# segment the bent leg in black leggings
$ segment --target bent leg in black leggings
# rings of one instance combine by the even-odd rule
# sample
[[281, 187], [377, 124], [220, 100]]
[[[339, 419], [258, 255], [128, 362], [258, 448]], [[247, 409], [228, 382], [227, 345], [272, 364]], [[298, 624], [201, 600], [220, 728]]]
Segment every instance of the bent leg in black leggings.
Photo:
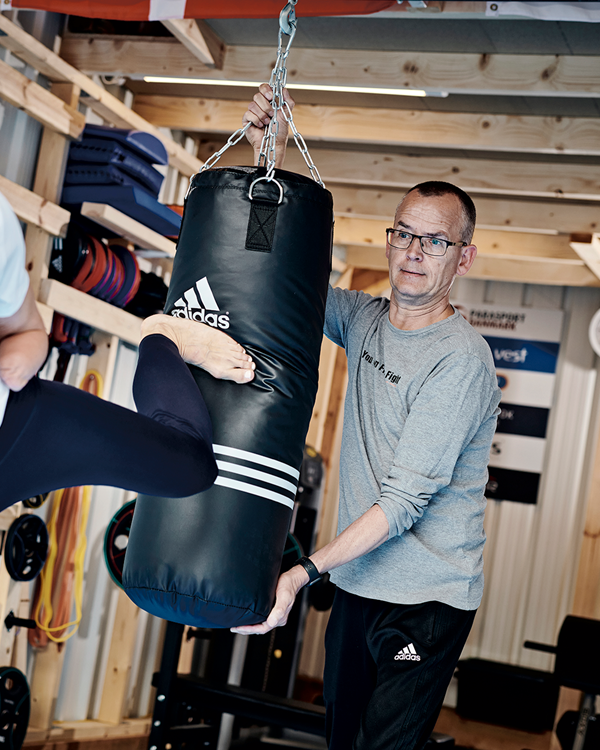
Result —
[[19, 393], [11, 393], [0, 432], [0, 508], [50, 490], [79, 485], [109, 485], [146, 494], [168, 497], [184, 497], [206, 489], [215, 481], [217, 470], [212, 448], [212, 427], [206, 406], [191, 373], [171, 340], [158, 333], [142, 339], [133, 390], [138, 414], [72, 387], [35, 378]]

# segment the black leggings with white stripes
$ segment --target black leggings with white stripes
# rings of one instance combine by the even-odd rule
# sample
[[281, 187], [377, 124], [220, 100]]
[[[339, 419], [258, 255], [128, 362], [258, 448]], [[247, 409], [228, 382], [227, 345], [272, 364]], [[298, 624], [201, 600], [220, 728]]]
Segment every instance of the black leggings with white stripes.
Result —
[[137, 413], [98, 398], [71, 386], [33, 378], [22, 391], [10, 393], [4, 419], [0, 428], [0, 511], [16, 502], [59, 488], [86, 485], [108, 485], [162, 497], [185, 497], [207, 489], [215, 481], [217, 470], [212, 448], [212, 427], [206, 406], [191, 374], [173, 342], [159, 333], [142, 339], [133, 387]]

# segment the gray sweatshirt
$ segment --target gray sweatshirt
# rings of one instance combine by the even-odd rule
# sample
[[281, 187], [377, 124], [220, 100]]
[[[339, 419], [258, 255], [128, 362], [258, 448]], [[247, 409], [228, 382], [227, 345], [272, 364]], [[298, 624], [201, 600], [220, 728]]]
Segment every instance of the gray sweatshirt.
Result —
[[478, 607], [483, 591], [484, 497], [490, 448], [496, 425], [500, 395], [492, 355], [486, 342], [457, 311], [445, 320], [415, 331], [400, 331], [389, 322], [389, 301], [359, 292], [329, 288], [324, 332], [333, 342], [345, 348], [348, 359], [349, 381], [345, 404], [340, 473], [340, 500], [338, 534], [376, 503], [383, 509], [390, 526], [389, 539], [375, 550], [332, 571], [331, 578], [341, 589], [366, 598], [411, 605], [436, 600], [467, 611]]

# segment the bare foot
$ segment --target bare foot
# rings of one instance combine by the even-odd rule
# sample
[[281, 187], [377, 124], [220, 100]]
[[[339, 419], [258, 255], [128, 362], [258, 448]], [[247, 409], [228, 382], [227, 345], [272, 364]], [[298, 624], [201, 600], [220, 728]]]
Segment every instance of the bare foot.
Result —
[[214, 378], [230, 380], [239, 383], [247, 383], [253, 379], [255, 364], [242, 346], [224, 332], [202, 323], [163, 314], [157, 314], [143, 320], [141, 330], [142, 338], [151, 334], [159, 333], [172, 340], [176, 345], [182, 358], [188, 363], [198, 366], [210, 373]]

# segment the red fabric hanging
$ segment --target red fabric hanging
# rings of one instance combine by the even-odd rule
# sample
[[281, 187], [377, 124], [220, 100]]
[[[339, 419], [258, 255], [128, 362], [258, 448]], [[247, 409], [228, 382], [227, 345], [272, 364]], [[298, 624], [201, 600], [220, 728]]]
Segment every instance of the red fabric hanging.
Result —
[[[99, 18], [115, 20], [143, 21], [149, 19], [151, 8], [151, 0], [12, 0], [12, 8], [52, 11], [90, 18]], [[187, 0], [185, 7], [185, 17], [202, 19], [215, 18], [276, 18], [285, 4], [285, 0], [222, 0], [218, 4], [212, 0]], [[377, 12], [396, 5], [396, 0], [301, 0], [296, 7], [297, 16], [316, 16], [361, 15]], [[183, 3], [175, 2], [174, 17], [181, 17], [180, 7]], [[168, 1], [154, 4], [168, 8]]]

